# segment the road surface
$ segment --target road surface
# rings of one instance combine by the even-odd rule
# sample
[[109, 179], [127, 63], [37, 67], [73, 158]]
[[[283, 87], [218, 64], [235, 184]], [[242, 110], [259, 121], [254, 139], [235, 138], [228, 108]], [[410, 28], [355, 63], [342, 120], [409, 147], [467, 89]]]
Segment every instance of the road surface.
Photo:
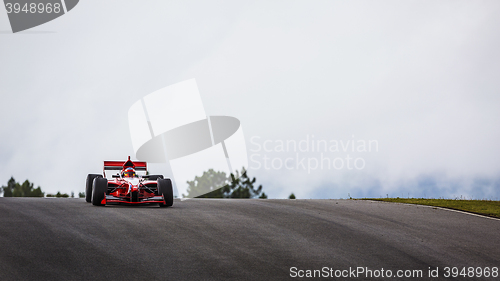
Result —
[[[372, 270], [372, 276], [390, 270], [394, 280], [430, 280], [428, 271], [438, 269], [439, 277], [431, 280], [481, 280], [481, 278], [443, 278], [444, 267], [500, 267], [500, 220], [422, 206], [357, 200], [232, 200], [200, 199], [175, 202], [173, 208], [115, 206], [95, 207], [81, 199], [49, 198], [0, 198], [0, 280], [283, 280], [316, 279], [298, 277], [310, 273], [330, 274], [331, 280], [376, 280], [364, 274], [352, 275], [352, 269]], [[407, 274], [422, 271], [422, 278], [397, 278], [398, 269]], [[335, 278], [335, 274], [345, 275], [350, 274], [347, 278]]]

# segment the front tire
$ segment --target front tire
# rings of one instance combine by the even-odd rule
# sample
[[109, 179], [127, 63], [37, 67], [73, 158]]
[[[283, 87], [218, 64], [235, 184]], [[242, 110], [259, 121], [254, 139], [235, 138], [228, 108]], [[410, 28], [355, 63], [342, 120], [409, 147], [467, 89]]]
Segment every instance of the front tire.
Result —
[[100, 177], [96, 177], [93, 182], [92, 203], [92, 204], [96, 206], [100, 206], [104, 205], [102, 202], [105, 198], [108, 185], [108, 180], [105, 178]]
[[159, 203], [160, 207], [169, 207], [173, 205], [173, 190], [172, 183], [170, 179], [159, 179], [157, 180], [158, 194], [163, 196], [164, 199], [164, 203]]
[[149, 175], [148, 180], [154, 181], [160, 179], [164, 179], [163, 175]]
[[102, 177], [102, 175], [98, 174], [88, 174], [86, 181], [86, 187], [85, 198], [87, 203], [91, 203], [92, 198], [93, 182], [96, 177]]

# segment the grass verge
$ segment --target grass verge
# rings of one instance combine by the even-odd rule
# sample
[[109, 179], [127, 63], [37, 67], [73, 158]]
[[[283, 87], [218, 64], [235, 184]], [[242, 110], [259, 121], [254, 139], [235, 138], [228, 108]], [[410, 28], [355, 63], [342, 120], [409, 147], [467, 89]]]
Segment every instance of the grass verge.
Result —
[[440, 207], [464, 211], [487, 216], [493, 217], [500, 218], [500, 201], [480, 200], [464, 200], [442, 199], [434, 199], [412, 198], [404, 199], [406, 198], [364, 198], [361, 200], [368, 200], [381, 201], [401, 203], [416, 204], [432, 206]]

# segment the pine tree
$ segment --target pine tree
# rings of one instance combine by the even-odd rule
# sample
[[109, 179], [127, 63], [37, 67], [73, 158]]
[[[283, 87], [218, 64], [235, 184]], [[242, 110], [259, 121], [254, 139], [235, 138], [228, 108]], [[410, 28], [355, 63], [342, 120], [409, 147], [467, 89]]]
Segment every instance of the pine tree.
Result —
[[238, 171], [236, 171], [236, 175], [231, 174], [231, 183], [227, 186], [223, 188], [225, 198], [253, 198], [261, 196], [262, 189], [262, 185], [255, 189], [254, 186], [256, 178], [250, 179], [247, 174], [247, 172], [243, 167], [242, 171], [241, 178]]
[[187, 195], [182, 196], [192, 198], [194, 197], [199, 198], [223, 198], [221, 187], [222, 187], [228, 184], [228, 178], [224, 172], [218, 172], [211, 169], [204, 172], [202, 176], [196, 176], [193, 181], [187, 181], [188, 185], [187, 191]]
[[44, 195], [40, 187], [34, 188], [34, 184], [29, 182], [29, 180], [25, 180], [22, 184], [17, 183], [13, 177], [11, 177], [8, 182], [7, 186], [2, 186], [1, 188], [3, 191], [3, 196], [6, 197], [43, 197]]
[[4, 197], [11, 197], [13, 196], [13, 192], [16, 186], [15, 178], [11, 177], [8, 182], [7, 186], [2, 186], [3, 194]]
[[255, 176], [253, 179], [248, 177], [247, 172], [243, 167], [240, 177], [240, 172], [236, 170], [235, 174], [231, 173], [230, 177], [226, 177], [225, 172], [217, 172], [212, 169], [204, 172], [202, 176], [196, 176], [193, 181], [187, 181], [188, 185], [187, 194], [182, 197], [211, 198], [255, 198], [266, 199], [267, 195], [262, 190], [262, 184], [255, 188], [254, 187], [256, 180]]

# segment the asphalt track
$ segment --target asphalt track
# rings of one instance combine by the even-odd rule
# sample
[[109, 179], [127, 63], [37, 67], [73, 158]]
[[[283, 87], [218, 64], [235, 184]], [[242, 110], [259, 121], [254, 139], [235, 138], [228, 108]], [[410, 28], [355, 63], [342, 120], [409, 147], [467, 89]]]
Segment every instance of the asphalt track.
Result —
[[[315, 278], [292, 278], [290, 268], [295, 266], [299, 270], [320, 270], [325, 267], [341, 270], [363, 267], [373, 270], [390, 269], [394, 275], [397, 270], [423, 270], [423, 278], [383, 278], [397, 280], [481, 280], [481, 278], [443, 278], [443, 267], [500, 267], [500, 220], [481, 217], [429, 207], [381, 202], [349, 200], [221, 200], [207, 199], [175, 201], [173, 208], [112, 206], [95, 207], [80, 199], [46, 198], [0, 198], [0, 280], [286, 280]], [[439, 268], [440, 278], [428, 278], [428, 268]], [[356, 278], [331, 278], [335, 280], [374, 280], [382, 278], [367, 278], [363, 274]]]

